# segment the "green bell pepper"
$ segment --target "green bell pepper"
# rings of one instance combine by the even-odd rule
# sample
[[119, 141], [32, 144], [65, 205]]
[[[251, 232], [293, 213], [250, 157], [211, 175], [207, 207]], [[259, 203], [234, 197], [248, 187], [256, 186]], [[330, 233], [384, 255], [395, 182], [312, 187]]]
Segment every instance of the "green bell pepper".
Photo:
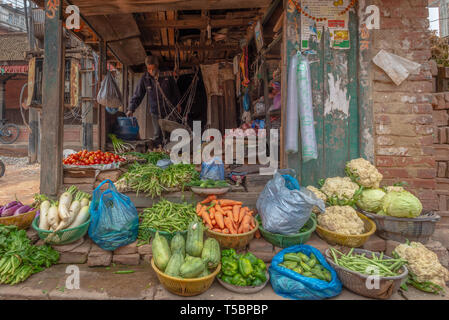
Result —
[[236, 249], [225, 249], [227, 250], [222, 250], [221, 255], [223, 257], [229, 257], [235, 259], [237, 258], [237, 254], [235, 250]]
[[244, 277], [240, 274], [235, 274], [232, 278], [231, 284], [238, 286], [246, 286], [247, 284], [247, 283]]
[[238, 272], [239, 268], [238, 262], [232, 258], [228, 257], [223, 257], [222, 260], [222, 271], [225, 275], [232, 276], [236, 274]]
[[241, 257], [238, 261], [238, 269], [241, 275], [245, 278], [249, 276], [249, 275], [253, 273], [253, 268], [251, 263], [247, 258]]
[[257, 259], [256, 265], [256, 269], [259, 269], [265, 271], [267, 269], [266, 265], [262, 259]]
[[252, 266], [254, 267], [254, 266], [257, 262], [258, 258], [253, 254], [249, 252], [244, 255], [243, 254], [243, 258], [244, 258], [248, 259], [251, 263]]
[[222, 275], [222, 277], [220, 279], [225, 282], [231, 284], [232, 284], [232, 281], [233, 277], [231, 276], [226, 275]]
[[263, 281], [260, 279], [257, 278], [251, 282], [251, 286], [258, 286], [262, 285], [265, 281]]
[[267, 280], [265, 271], [264, 270], [256, 269], [253, 273], [252, 275], [255, 276], [256, 279], [260, 279], [263, 283], [264, 282]]

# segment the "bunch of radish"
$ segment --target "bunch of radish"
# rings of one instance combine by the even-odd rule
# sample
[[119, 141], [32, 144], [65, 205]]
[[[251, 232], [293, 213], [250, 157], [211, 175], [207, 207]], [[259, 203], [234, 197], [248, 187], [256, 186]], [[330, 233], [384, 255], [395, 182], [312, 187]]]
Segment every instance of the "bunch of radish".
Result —
[[27, 213], [31, 211], [36, 210], [34, 208], [24, 205], [18, 201], [14, 201], [4, 206], [0, 207], [0, 217], [6, 217], [17, 216], [21, 214]]
[[43, 201], [40, 206], [39, 229], [53, 231], [59, 231], [78, 227], [89, 219], [89, 207], [91, 195], [80, 191], [74, 186], [70, 186], [60, 197], [58, 202], [54, 202], [49, 200]]

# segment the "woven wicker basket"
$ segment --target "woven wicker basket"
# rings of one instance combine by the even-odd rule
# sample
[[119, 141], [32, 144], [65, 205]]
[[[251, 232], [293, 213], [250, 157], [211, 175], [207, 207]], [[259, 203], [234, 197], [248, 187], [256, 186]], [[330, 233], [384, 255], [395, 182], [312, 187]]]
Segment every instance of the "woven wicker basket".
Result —
[[[325, 257], [328, 262], [335, 270], [342, 284], [351, 291], [363, 296], [376, 299], [389, 299], [392, 295], [398, 291], [402, 283], [406, 281], [408, 273], [408, 269], [404, 266], [401, 268], [402, 272], [400, 275], [392, 277], [379, 277], [379, 286], [372, 288], [368, 288], [367, 284], [375, 284], [373, 280], [368, 280], [369, 276], [338, 266], [334, 261], [328, 248], [325, 253]], [[354, 249], [353, 253], [360, 254], [365, 253], [368, 258], [374, 254], [378, 256], [381, 254], [361, 249]], [[383, 258], [390, 259], [392, 258], [384, 255]]]
[[321, 227], [317, 223], [316, 231], [318, 235], [322, 238], [328, 243], [332, 245], [336, 245], [337, 244], [349, 247], [353, 247], [355, 248], [363, 246], [363, 245], [376, 230], [376, 226], [374, 222], [363, 215], [357, 211], [358, 216], [361, 218], [364, 223], [365, 227], [365, 233], [358, 235], [346, 235], [334, 232]]
[[428, 242], [430, 238], [433, 234], [437, 223], [441, 218], [439, 215], [432, 211], [426, 212], [415, 218], [400, 218], [388, 216], [384, 216], [364, 211], [360, 209], [359, 210], [364, 214], [375, 222], [376, 226], [376, 234], [383, 239], [397, 241], [402, 243], [407, 240], [420, 242], [424, 244]]
[[254, 229], [246, 233], [238, 234], [228, 234], [220, 233], [207, 229], [206, 228], [206, 233], [208, 237], [216, 239], [219, 243], [221, 248], [225, 248], [244, 249], [249, 243], [253, 239], [256, 232], [259, 228], [259, 223], [256, 218], [255, 221], [256, 225]]
[[168, 276], [158, 269], [154, 262], [153, 257], [151, 260], [151, 265], [155, 272], [159, 280], [164, 287], [169, 291], [177, 295], [184, 296], [193, 296], [201, 294], [208, 290], [217, 276], [221, 269], [221, 264], [219, 264], [215, 271], [209, 275], [205, 277], [190, 279], [185, 279]]
[[34, 210], [29, 212], [15, 216], [7, 217], [0, 218], [0, 224], [5, 225], [14, 225], [18, 227], [18, 229], [28, 229], [32, 223], [34, 218], [36, 214], [36, 210]]

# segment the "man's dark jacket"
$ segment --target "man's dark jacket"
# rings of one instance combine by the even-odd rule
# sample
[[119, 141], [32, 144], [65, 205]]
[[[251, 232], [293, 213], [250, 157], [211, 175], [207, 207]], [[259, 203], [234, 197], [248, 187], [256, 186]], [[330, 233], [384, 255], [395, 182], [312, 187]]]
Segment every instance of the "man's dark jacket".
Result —
[[[163, 106], [164, 102], [163, 98], [160, 92], [158, 92], [156, 85], [155, 78], [153, 77], [146, 71], [140, 80], [133, 96], [131, 99], [130, 104], [128, 110], [134, 112], [138, 107], [141, 103], [146, 93], [150, 109], [151, 114], [159, 114], [158, 110], [157, 93], [159, 93], [159, 100], [161, 111], [161, 116], [165, 117], [166, 114]], [[181, 98], [178, 86], [172, 77], [166, 76], [162, 72], [158, 80], [159, 84], [166, 96], [175, 107]], [[167, 105], [166, 109], [172, 111]]]

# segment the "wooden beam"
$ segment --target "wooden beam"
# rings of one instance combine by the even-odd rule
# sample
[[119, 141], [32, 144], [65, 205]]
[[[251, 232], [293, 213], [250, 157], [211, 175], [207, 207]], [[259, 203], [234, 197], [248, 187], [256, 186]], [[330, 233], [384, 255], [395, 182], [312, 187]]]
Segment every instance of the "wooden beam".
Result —
[[149, 0], [130, 0], [126, 1], [122, 0], [111, 0], [107, 1], [101, 0], [73, 0], [72, 2], [80, 8], [80, 12], [86, 16], [129, 13], [156, 12], [175, 10], [206, 10], [229, 9], [245, 9], [264, 8], [270, 6], [271, 0], [191, 0], [165, 0], [161, 1]]
[[[99, 114], [98, 123], [99, 145], [100, 150], [105, 151], [106, 149], [106, 138], [107, 134], [106, 133], [107, 127], [106, 120], [106, 111], [104, 106], [98, 104]], [[99, 77], [102, 82], [107, 72], [107, 47], [106, 42], [102, 40], [100, 43], [100, 53], [99, 51], [100, 58], [99, 65], [100, 73]]]
[[[240, 44], [237, 43], [233, 44], [225, 44], [206, 46], [202, 46], [194, 45], [190, 46], [182, 45], [178, 45], [178, 48], [183, 51], [193, 50], [194, 51], [220, 51], [235, 50], [239, 49], [239, 45]], [[173, 50], [176, 48], [174, 46], [170, 46], [164, 45], [161, 46], [148, 44], [148, 45], [144, 44], [144, 48], [147, 50], [152, 51], [158, 50], [162, 51]]]
[[[207, 28], [208, 22], [208, 18], [201, 18], [199, 19], [195, 19], [175, 20], [171, 19], [163, 21], [157, 20], [146, 20], [140, 23], [141, 28], [158, 29], [164, 28], [187, 29], [203, 29]], [[236, 18], [232, 19], [211, 19], [210, 22], [212, 28], [219, 28], [232, 27], [247, 26], [250, 22], [254, 21], [254, 18]]]
[[[204, 47], [203, 46], [205, 45], [206, 35], [207, 30], [204, 28], [202, 30], [201, 28], [200, 39], [200, 46]], [[207, 17], [209, 15], [209, 11], [205, 10], [202, 10], [201, 13], [201, 19], [205, 19], [208, 20]], [[200, 62], [203, 62], [205, 55], [205, 51], [202, 50], [199, 55], [199, 58]]]
[[43, 100], [41, 148], [42, 146], [41, 159], [40, 192], [49, 196], [56, 197], [63, 182], [63, 170], [62, 166], [63, 150], [63, 115], [64, 69], [65, 65], [64, 60], [65, 49], [63, 37], [64, 33], [62, 18], [62, 13], [61, 2], [46, 2], [45, 9], [45, 39], [44, 43], [45, 57], [43, 65]]
[[[168, 38], [167, 29], [165, 28], [161, 28], [163, 29], [160, 29], [161, 38], [161, 42], [164, 46], [168, 45]], [[159, 23], [160, 22], [164, 23], [163, 22], [165, 19], [166, 21], [166, 12], [158, 12]], [[170, 55], [170, 53], [169, 49], [166, 51], [161, 52], [164, 57], [168, 59]]]

